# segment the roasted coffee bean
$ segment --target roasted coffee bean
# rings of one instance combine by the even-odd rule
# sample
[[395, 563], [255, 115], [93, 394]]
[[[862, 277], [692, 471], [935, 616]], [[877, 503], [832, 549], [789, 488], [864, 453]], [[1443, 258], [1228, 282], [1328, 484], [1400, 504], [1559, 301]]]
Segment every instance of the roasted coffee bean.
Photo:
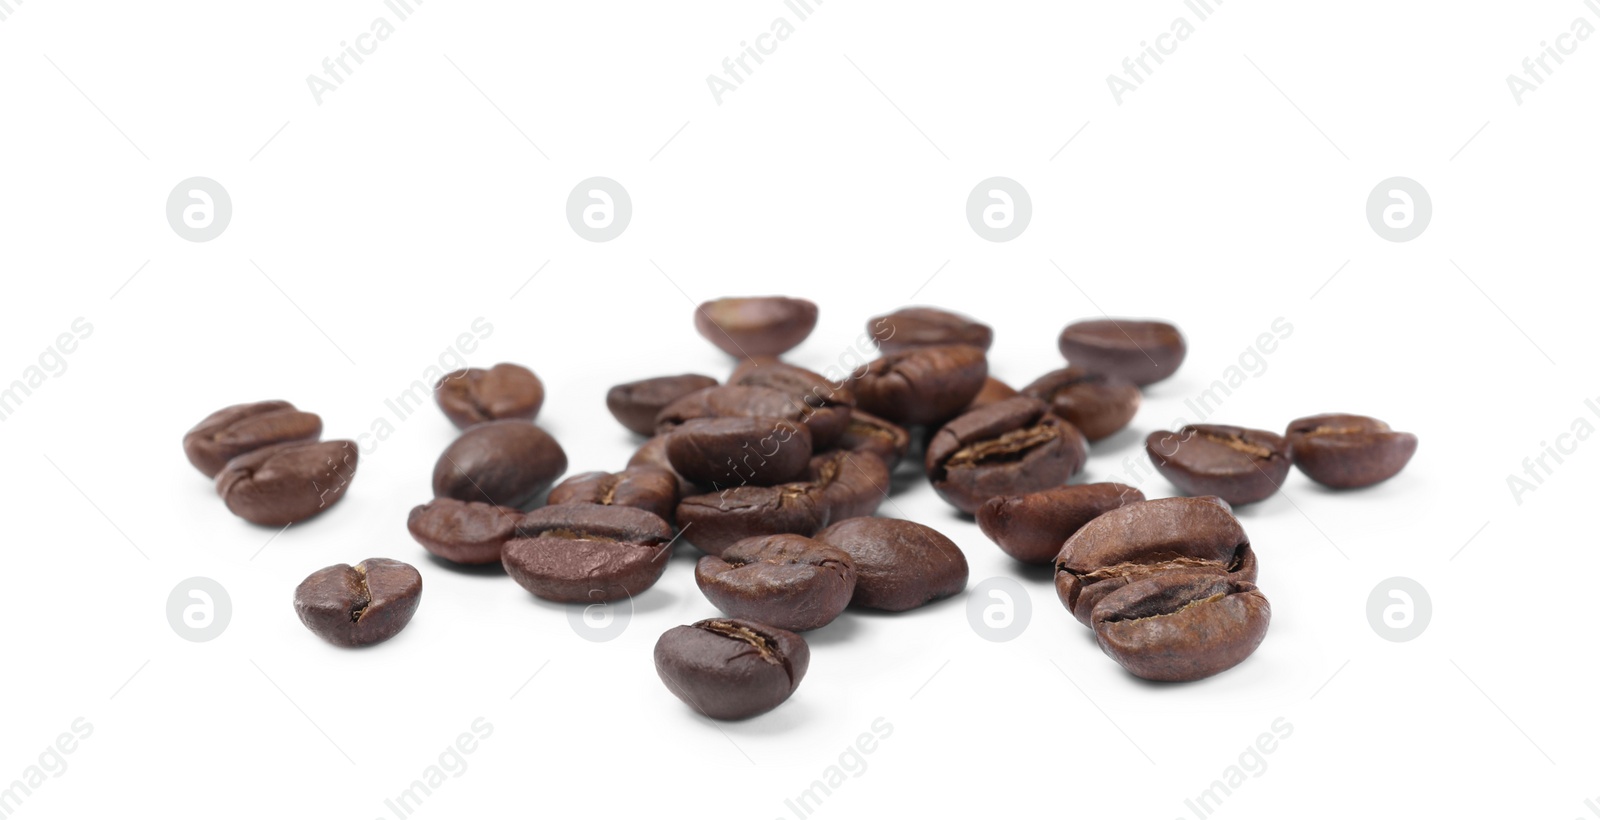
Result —
[[997, 496], [1016, 495], [1061, 485], [1084, 466], [1088, 453], [1082, 435], [1070, 424], [1050, 414], [1044, 402], [1020, 396], [993, 404], [958, 417], [942, 428], [931, 441], [925, 455], [925, 470], [938, 495], [964, 512], [973, 513], [989, 499]]
[[1343, 489], [1366, 487], [1391, 478], [1404, 468], [1414, 454], [1418, 440], [1414, 434], [1391, 431], [1386, 423], [1370, 417], [1345, 414], [1323, 414], [1294, 420], [1288, 427], [1287, 440], [1294, 465], [1313, 480], [1330, 488]]
[[828, 524], [828, 505], [821, 491], [811, 482], [792, 482], [772, 487], [743, 486], [684, 498], [677, 507], [676, 520], [685, 538], [702, 551], [718, 556], [734, 543], [749, 537], [787, 533], [809, 536]]
[[727, 353], [736, 357], [777, 356], [799, 345], [814, 329], [818, 315], [818, 307], [808, 300], [783, 297], [729, 297], [700, 304], [695, 314], [695, 327], [702, 336]]
[[440, 498], [414, 508], [409, 514], [407, 525], [412, 537], [434, 555], [456, 563], [472, 565], [496, 564], [501, 560], [501, 547], [514, 536], [523, 512], [513, 508], [496, 506], [480, 502], [469, 502], [446, 498]]
[[697, 373], [652, 378], [616, 385], [608, 391], [606, 399], [608, 410], [627, 429], [640, 435], [649, 436], [654, 435], [657, 417], [664, 408], [686, 395], [717, 385], [716, 379]]
[[745, 539], [729, 547], [721, 556], [703, 556], [697, 564], [694, 578], [710, 602], [730, 617], [755, 621], [798, 632], [819, 628], [833, 621], [849, 605], [857, 578], [852, 560], [843, 551], [806, 537], [784, 534]]
[[1023, 388], [1021, 394], [1045, 401], [1051, 407], [1051, 412], [1076, 426], [1090, 442], [1099, 441], [1123, 429], [1133, 418], [1141, 403], [1141, 392], [1135, 384], [1123, 378], [1090, 373], [1082, 367], [1067, 367], [1046, 374]]
[[422, 590], [422, 579], [417, 570], [409, 564], [385, 558], [370, 558], [355, 565], [339, 564], [321, 569], [307, 577], [295, 590], [294, 605], [298, 617], [309, 630], [331, 643], [343, 647], [358, 647], [380, 643], [393, 637], [406, 627], [417, 610]]
[[544, 385], [532, 371], [520, 365], [500, 362], [489, 369], [473, 368], [458, 370], [443, 376], [435, 386], [435, 399], [442, 411], [456, 427], [464, 429], [483, 422], [504, 419], [535, 420], [544, 400]]
[[768, 712], [792, 696], [808, 669], [810, 649], [802, 637], [790, 631], [750, 621], [727, 618], [703, 620], [692, 625], [675, 627], [662, 635], [653, 650], [657, 672], [669, 690], [698, 713], [718, 720], [740, 720]]
[[646, 511], [629, 507], [573, 503], [543, 507], [525, 515], [518, 526], [519, 536], [505, 543], [501, 558], [506, 571], [519, 584], [540, 598], [565, 603], [599, 603], [636, 595], [651, 587], [661, 576], [669, 559], [672, 529], [665, 520]]
[[216, 477], [216, 490], [229, 510], [240, 517], [259, 525], [281, 527], [309, 519], [341, 500], [357, 468], [358, 449], [355, 443], [346, 439], [320, 442], [278, 444], [254, 450], [232, 459]]
[[976, 512], [977, 521], [983, 533], [1014, 559], [1031, 564], [1048, 564], [1054, 561], [1065, 541], [1090, 521], [1104, 513], [1129, 503], [1146, 500], [1144, 495], [1136, 488], [1117, 483], [1096, 483], [1055, 487], [1019, 496], [1000, 496], [989, 499]]
[[887, 496], [890, 486], [889, 470], [881, 460], [869, 454], [860, 454], [847, 451], [832, 451], [812, 457], [808, 468], [807, 479], [820, 493], [827, 512], [827, 522], [834, 522], [855, 517], [872, 515]]
[[963, 412], [981, 408], [1020, 395], [1019, 391], [999, 380], [992, 377], [986, 377], [983, 386], [979, 392], [967, 406]]
[[211, 414], [186, 433], [183, 439], [185, 453], [191, 463], [207, 477], [214, 478], [230, 460], [246, 453], [274, 444], [315, 442], [321, 437], [322, 423], [318, 415], [298, 410], [287, 401], [263, 401], [230, 406]]
[[812, 455], [811, 433], [805, 425], [782, 419], [752, 417], [692, 418], [677, 427], [668, 435], [666, 445], [668, 458], [677, 472], [698, 484], [716, 489], [746, 485], [769, 486], [801, 478]]
[[833, 447], [850, 423], [850, 415], [855, 402], [854, 394], [848, 387], [838, 386], [821, 375], [807, 369], [779, 362], [750, 367], [742, 372], [736, 371], [729, 381], [731, 385], [772, 388], [784, 392], [805, 409], [803, 419], [812, 432], [817, 450]]
[[887, 355], [868, 364], [851, 385], [855, 392], [858, 406], [875, 415], [903, 425], [941, 424], [954, 416], [974, 399], [983, 387], [987, 372], [987, 363], [982, 348], [967, 346], [918, 347], [899, 353]]
[[1286, 477], [1291, 463], [1288, 445], [1283, 438], [1271, 432], [1230, 426], [1202, 424], [1185, 426], [1176, 432], [1156, 431], [1146, 439], [1146, 451], [1158, 471], [1183, 493], [1190, 495], [1215, 495], [1236, 506], [1262, 500], [1276, 493]]
[[678, 499], [678, 478], [671, 470], [652, 467], [632, 467], [615, 474], [601, 471], [581, 473], [567, 478], [550, 491], [547, 503], [553, 505], [572, 503], [589, 503], [639, 508], [672, 522]]
[[960, 592], [965, 588], [969, 571], [965, 556], [954, 542], [933, 529], [909, 520], [858, 516], [833, 524], [814, 535], [816, 539], [846, 552], [855, 564], [857, 580], [852, 602], [856, 606], [891, 611], [905, 611]]
[[637, 449], [626, 465], [630, 468], [635, 467], [655, 467], [671, 473], [678, 481], [678, 498], [681, 499], [704, 492], [697, 485], [677, 473], [672, 467], [666, 453], [666, 435], [658, 435], [649, 439]]
[[1167, 378], [1177, 371], [1186, 354], [1186, 342], [1176, 326], [1156, 320], [1109, 319], [1077, 321], [1063, 329], [1058, 341], [1060, 351], [1069, 363], [1093, 373], [1124, 378], [1141, 387]]
[[868, 320], [867, 333], [876, 340], [881, 351], [887, 355], [922, 346], [969, 345], [988, 351], [993, 339], [993, 331], [989, 326], [962, 315], [934, 308], [922, 307], [910, 307]]
[[1087, 625], [1095, 605], [1113, 591], [1138, 580], [1172, 571], [1200, 572], [1231, 577], [1238, 581], [1254, 583], [1257, 572], [1256, 558], [1239, 520], [1213, 499], [1180, 497], [1133, 502], [1105, 513], [1087, 523], [1066, 541], [1056, 559], [1055, 583], [1060, 599], [1079, 621]]
[[540, 427], [521, 420], [500, 420], [476, 425], [463, 432], [440, 456], [433, 472], [433, 489], [436, 496], [522, 508], [530, 504], [567, 469], [567, 457], [558, 442]]
[[852, 411], [849, 424], [836, 446], [840, 449], [877, 456], [891, 472], [907, 454], [910, 444], [910, 435], [906, 429], [886, 420], [876, 417], [858, 408]]
[[842, 413], [815, 412], [796, 396], [777, 388], [758, 386], [726, 385], [702, 390], [684, 397], [663, 409], [657, 418], [657, 434], [667, 433], [685, 422], [700, 418], [758, 418], [781, 419], [805, 424], [810, 431], [813, 443], [819, 449], [825, 447], [815, 442], [834, 442], [841, 436], [848, 422]]
[[1270, 622], [1270, 605], [1254, 584], [1215, 574], [1170, 572], [1131, 583], [1101, 599], [1092, 612], [1091, 624], [1101, 649], [1135, 676], [1149, 680], [1175, 682], [1199, 680], [1234, 667], [1251, 655], [1263, 640]]

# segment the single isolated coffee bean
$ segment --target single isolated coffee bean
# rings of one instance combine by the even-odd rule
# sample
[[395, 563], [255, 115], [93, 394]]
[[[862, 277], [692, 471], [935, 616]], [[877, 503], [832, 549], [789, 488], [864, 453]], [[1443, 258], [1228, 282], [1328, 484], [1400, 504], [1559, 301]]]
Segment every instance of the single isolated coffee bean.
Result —
[[616, 385], [608, 391], [606, 399], [608, 410], [628, 430], [643, 436], [654, 435], [657, 415], [667, 406], [686, 395], [717, 385], [717, 379], [695, 373], [652, 378]]
[[442, 453], [435, 466], [432, 483], [435, 497], [484, 502], [503, 506], [525, 508], [552, 485], [568, 466], [566, 454], [553, 437], [533, 423], [519, 420], [499, 420], [476, 425], [466, 430]]
[[523, 512], [513, 508], [447, 498], [439, 498], [414, 508], [408, 516], [407, 527], [414, 539], [432, 554], [449, 561], [469, 565], [482, 565], [500, 563], [503, 544], [514, 536]]
[[1418, 438], [1413, 434], [1392, 431], [1386, 423], [1371, 417], [1337, 413], [1312, 416], [1295, 420], [1288, 426], [1287, 441], [1294, 465], [1314, 481], [1333, 489], [1348, 489], [1370, 486], [1391, 478], [1403, 469], [1415, 453]]
[[961, 592], [965, 588], [969, 572], [965, 556], [953, 541], [933, 529], [909, 520], [871, 517], [857, 517], [833, 524], [814, 535], [815, 539], [844, 551], [854, 562], [857, 578], [852, 603], [857, 606], [888, 611], [905, 611]]
[[753, 621], [716, 617], [666, 631], [655, 644], [654, 659], [658, 675], [672, 693], [698, 713], [717, 720], [740, 720], [768, 712], [788, 699], [801, 682], [809, 666], [809, 647], [801, 636], [789, 631]]
[[953, 417], [976, 397], [983, 386], [988, 373], [984, 350], [970, 345], [918, 347], [882, 357], [868, 364], [851, 385], [855, 392], [858, 406], [875, 415], [902, 425], [941, 424]]
[[643, 510], [627, 507], [571, 503], [544, 507], [524, 515], [518, 526], [518, 536], [507, 542], [502, 551], [502, 563], [515, 582], [542, 599], [568, 603], [598, 603], [637, 595], [652, 586], [661, 576], [669, 559], [672, 530], [665, 520]]
[[456, 427], [464, 429], [483, 422], [504, 419], [535, 420], [542, 405], [545, 396], [542, 381], [530, 370], [514, 363], [499, 363], [488, 369], [472, 368], [457, 370], [443, 376], [435, 386], [436, 403]]
[[1081, 622], [1088, 626], [1095, 604], [1115, 590], [1148, 577], [1174, 571], [1201, 572], [1253, 583], [1258, 572], [1255, 554], [1239, 521], [1221, 504], [1212, 499], [1176, 497], [1134, 502], [1107, 512], [1088, 522], [1066, 541], [1056, 559], [1055, 585], [1062, 603]]
[[358, 647], [380, 643], [393, 637], [406, 627], [417, 610], [422, 590], [422, 577], [412, 565], [386, 558], [370, 558], [355, 565], [339, 564], [321, 569], [307, 577], [295, 590], [294, 607], [301, 622], [311, 631], [328, 642], [341, 647]]
[[905, 428], [856, 408], [852, 410], [849, 424], [837, 444], [838, 449], [877, 456], [891, 472], [907, 454], [910, 444], [910, 434]]
[[817, 450], [833, 447], [850, 423], [850, 415], [855, 403], [854, 393], [848, 387], [836, 385], [825, 377], [807, 369], [779, 362], [775, 362], [738, 371], [728, 380], [731, 385], [769, 388], [782, 391], [802, 407], [802, 419], [811, 430]]
[[833, 621], [850, 603], [857, 579], [852, 559], [843, 551], [803, 536], [783, 534], [746, 539], [732, 545], [720, 556], [703, 556], [696, 565], [695, 580], [711, 603], [730, 617], [751, 620], [796, 632], [819, 628]]
[[681, 499], [704, 492], [697, 485], [678, 474], [672, 467], [666, 453], [666, 435], [658, 435], [649, 439], [641, 445], [630, 458], [627, 464], [627, 468], [642, 467], [653, 467], [664, 470], [675, 476], [678, 483], [678, 497]]
[[1109, 319], [1077, 321], [1067, 326], [1060, 335], [1058, 342], [1060, 351], [1070, 364], [1094, 373], [1124, 378], [1141, 387], [1170, 377], [1177, 371], [1186, 354], [1186, 341], [1175, 326], [1159, 320]]
[[699, 334], [730, 355], [738, 357], [777, 356], [799, 345], [814, 329], [818, 316], [817, 305], [807, 300], [787, 297], [729, 297], [706, 302], [699, 306], [695, 314], [695, 325]]
[[977, 521], [983, 533], [1014, 559], [1030, 564], [1050, 564], [1060, 552], [1064, 542], [1090, 521], [1109, 511], [1133, 502], [1146, 500], [1140, 490], [1123, 484], [1108, 482], [1054, 487], [1024, 495], [1000, 496], [989, 499], [976, 512]]
[[855, 517], [873, 515], [887, 495], [890, 487], [889, 469], [879, 459], [869, 454], [859, 454], [846, 451], [830, 451], [812, 458], [808, 468], [808, 480], [821, 495], [823, 503], [827, 510], [827, 521], [834, 522]]
[[1222, 425], [1186, 425], [1177, 432], [1157, 431], [1147, 436], [1146, 451], [1157, 470], [1183, 493], [1193, 496], [1215, 495], [1235, 506], [1258, 502], [1276, 493], [1287, 476], [1290, 465], [1290, 451], [1286, 440], [1272, 432]]
[[275, 444], [316, 442], [320, 437], [323, 422], [316, 414], [298, 410], [290, 402], [273, 400], [230, 406], [211, 414], [186, 433], [183, 439], [184, 451], [191, 464], [208, 477], [214, 478], [230, 460], [246, 453]]
[[599, 471], [582, 473], [567, 478], [550, 491], [547, 501], [550, 505], [573, 503], [588, 503], [639, 508], [672, 522], [678, 499], [678, 478], [671, 470], [654, 467], [631, 467], [621, 472], [613, 473]]
[[784, 419], [752, 417], [692, 418], [677, 427], [666, 438], [667, 455], [675, 470], [695, 483], [716, 489], [746, 485], [769, 486], [801, 478], [812, 455], [811, 431], [805, 425]]
[[274, 445], [254, 450], [232, 459], [216, 477], [216, 491], [230, 511], [250, 522], [266, 526], [282, 527], [307, 520], [341, 500], [356, 470], [358, 459], [358, 446], [350, 440], [332, 440], [324, 442], [297, 442]]
[[675, 518], [684, 538], [706, 554], [719, 555], [736, 542], [751, 537], [788, 533], [810, 536], [828, 524], [829, 510], [822, 492], [811, 482], [792, 482], [771, 487], [741, 486], [684, 498], [678, 505]]
[[1021, 394], [1045, 401], [1050, 406], [1051, 412], [1076, 426], [1090, 442], [1102, 440], [1125, 428], [1135, 415], [1143, 398], [1138, 387], [1124, 378], [1091, 373], [1080, 367], [1067, 367], [1046, 374], [1023, 388]]
[[1254, 584], [1215, 574], [1170, 572], [1133, 582], [1101, 599], [1092, 612], [1091, 625], [1102, 650], [1135, 676], [1154, 681], [1181, 682], [1202, 679], [1234, 667], [1250, 656], [1263, 640], [1270, 622], [1270, 604]]
[[908, 307], [867, 321], [867, 333], [876, 341], [883, 354], [898, 353], [918, 346], [970, 345], [987, 351], [992, 344], [993, 332], [989, 326], [962, 315], [930, 307]]
[[1019, 396], [962, 415], [940, 429], [931, 441], [925, 455], [925, 470], [938, 495], [965, 513], [973, 513], [988, 500], [997, 496], [1016, 495], [1061, 485], [1082, 468], [1088, 455], [1082, 435], [1070, 424], [1049, 413], [1043, 401]]

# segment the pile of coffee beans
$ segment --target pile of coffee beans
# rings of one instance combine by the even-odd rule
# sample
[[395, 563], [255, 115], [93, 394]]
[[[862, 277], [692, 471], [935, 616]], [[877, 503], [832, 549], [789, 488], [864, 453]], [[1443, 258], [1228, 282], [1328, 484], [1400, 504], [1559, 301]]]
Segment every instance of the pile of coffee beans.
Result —
[[[407, 530], [426, 551], [451, 564], [502, 566], [513, 581], [544, 600], [585, 605], [634, 597], [659, 582], [678, 540], [699, 548], [694, 581], [719, 616], [666, 631], [654, 647], [655, 668], [668, 689], [699, 714], [732, 721], [768, 712], [792, 696], [810, 666], [810, 650], [801, 633], [827, 626], [855, 607], [900, 613], [963, 592], [969, 575], [966, 556], [951, 539], [922, 523], [875, 515], [891, 488], [891, 476], [919, 445], [922, 472], [941, 499], [975, 519], [985, 535], [1021, 564], [1053, 565], [1057, 592], [1068, 613], [1093, 631], [1102, 650], [1136, 677], [1191, 682], [1244, 662], [1265, 637], [1272, 610], [1257, 586], [1257, 556], [1233, 509], [1278, 493], [1292, 464], [1321, 485], [1338, 489], [1370, 486], [1398, 474], [1415, 452], [1417, 438], [1364, 415], [1322, 414], [1291, 421], [1285, 433], [1203, 423], [1149, 434], [1145, 449], [1158, 471], [1189, 497], [1147, 499], [1138, 488], [1115, 483], [1068, 484], [1085, 466], [1090, 446], [1123, 430], [1139, 411], [1143, 388], [1174, 375], [1188, 351], [1184, 336], [1168, 322], [1108, 318], [1071, 323], [1058, 337], [1067, 364], [1016, 390], [988, 374], [992, 327], [946, 310], [912, 306], [868, 320], [865, 333], [882, 356], [834, 379], [783, 360], [817, 325], [818, 307], [807, 300], [773, 296], [717, 299], [695, 309], [695, 327], [708, 341], [741, 361], [725, 381], [696, 373], [656, 376], [615, 385], [604, 398], [609, 412], [641, 441], [624, 468], [567, 474], [568, 454], [536, 421], [545, 396], [543, 382], [527, 367], [508, 363], [447, 373], [434, 388], [441, 411], [461, 431], [433, 466], [433, 499], [410, 510]], [[313, 516], [340, 497], [356, 465], [352, 441], [320, 442], [321, 419], [281, 401], [232, 406], [205, 419], [184, 438], [185, 451], [236, 514], [256, 523], [281, 527]], [[373, 558], [317, 570], [295, 590], [295, 610], [309, 630], [338, 646], [361, 646], [384, 641], [406, 627], [420, 602], [421, 574], [401, 561]]]

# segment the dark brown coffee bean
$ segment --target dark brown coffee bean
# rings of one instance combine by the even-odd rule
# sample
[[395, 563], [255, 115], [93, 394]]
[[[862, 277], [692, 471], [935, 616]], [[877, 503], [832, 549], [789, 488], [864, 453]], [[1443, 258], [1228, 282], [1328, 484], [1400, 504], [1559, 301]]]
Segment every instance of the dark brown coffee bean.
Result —
[[307, 520], [341, 500], [356, 470], [359, 450], [352, 440], [333, 440], [324, 442], [278, 444], [254, 450], [232, 459], [216, 477], [216, 490], [230, 511], [242, 518], [260, 525], [281, 527]]
[[836, 446], [840, 449], [877, 456], [891, 472], [907, 454], [910, 444], [910, 436], [906, 429], [889, 421], [879, 418], [857, 408], [852, 411], [849, 424]]
[[485, 502], [502, 506], [524, 508], [550, 487], [567, 468], [567, 457], [558, 442], [540, 427], [521, 420], [502, 420], [483, 423], [464, 431], [440, 456], [433, 472], [433, 489], [436, 497]]
[[385, 558], [370, 558], [355, 565], [340, 564], [324, 568], [308, 576], [295, 590], [294, 605], [298, 617], [309, 630], [330, 643], [343, 647], [367, 646], [390, 639], [406, 627], [417, 610], [422, 590], [422, 577], [412, 565]]
[[730, 355], [739, 357], [772, 356], [781, 354], [800, 344], [814, 329], [818, 314], [817, 306], [808, 300], [783, 297], [730, 297], [702, 303], [695, 312], [695, 325], [699, 334]]
[[867, 333], [876, 340], [881, 351], [887, 355], [923, 346], [969, 345], [988, 351], [993, 339], [993, 331], [989, 326], [962, 315], [934, 308], [922, 307], [910, 307], [868, 320]]
[[1019, 561], [1032, 564], [1048, 564], [1054, 561], [1065, 541], [1090, 521], [1104, 513], [1129, 503], [1146, 500], [1138, 489], [1118, 483], [1095, 483], [1055, 487], [1020, 496], [1002, 496], [989, 499], [976, 512], [977, 521], [982, 531], [1006, 553]]
[[719, 617], [673, 628], [662, 635], [653, 649], [657, 672], [669, 690], [698, 713], [718, 720], [739, 720], [768, 712], [788, 699], [799, 685], [809, 666], [809, 646], [798, 634], [757, 622]]
[[441, 498], [413, 508], [408, 517], [408, 529], [414, 539], [434, 555], [456, 563], [472, 565], [494, 564], [500, 562], [502, 545], [514, 536], [522, 514], [520, 510], [483, 503]]
[[611, 414], [626, 428], [639, 435], [650, 436], [655, 432], [656, 418], [663, 409], [675, 401], [689, 394], [718, 385], [716, 379], [697, 373], [652, 378], [616, 385], [607, 392], [606, 402]]
[[657, 417], [657, 434], [668, 433], [685, 422], [700, 418], [757, 418], [780, 419], [806, 424], [815, 448], [822, 449], [817, 440], [835, 441], [841, 436], [847, 424], [842, 413], [815, 412], [796, 396], [780, 389], [758, 386], [726, 385], [702, 390], [684, 397], [665, 408]]
[[821, 495], [823, 503], [827, 510], [827, 522], [834, 522], [855, 517], [872, 515], [887, 496], [890, 486], [889, 470], [881, 460], [869, 454], [859, 454], [846, 451], [831, 451], [812, 458], [808, 468], [808, 480]]
[[1174, 570], [1234, 576], [1235, 580], [1254, 583], [1257, 572], [1256, 556], [1238, 519], [1212, 499], [1179, 497], [1129, 503], [1091, 520], [1066, 541], [1057, 557], [1055, 581], [1059, 598], [1078, 620], [1088, 626], [1094, 606], [1108, 594], [1135, 581]]
[[668, 458], [677, 472], [698, 484], [717, 490], [728, 487], [749, 485], [769, 486], [801, 478], [812, 455], [812, 436], [805, 425], [783, 419], [751, 417], [693, 418], [676, 427], [668, 436], [666, 444]]
[[315, 442], [321, 437], [322, 423], [318, 415], [298, 410], [287, 401], [265, 401], [253, 403], [234, 405], [212, 413], [184, 435], [183, 444], [186, 456], [197, 469], [208, 477], [214, 478], [230, 460], [246, 453], [274, 444]]
[[1019, 396], [1020, 392], [999, 380], [992, 377], [986, 377], [983, 386], [979, 392], [962, 412], [967, 412]]
[[588, 472], [569, 477], [552, 489], [547, 500], [547, 504], [588, 503], [631, 507], [648, 511], [670, 522], [673, 518], [678, 499], [678, 478], [671, 470], [652, 467], [632, 467], [618, 473]]
[[544, 385], [532, 371], [520, 365], [500, 362], [489, 369], [473, 368], [458, 370], [443, 376], [435, 386], [436, 403], [456, 427], [464, 429], [483, 422], [504, 419], [535, 420], [544, 400]]
[[863, 607], [891, 611], [905, 611], [960, 592], [965, 588], [969, 572], [966, 558], [954, 542], [933, 529], [909, 520], [871, 517], [857, 517], [836, 523], [817, 533], [814, 538], [848, 553], [855, 565], [857, 580], [852, 604]]
[[637, 508], [589, 504], [566, 504], [543, 507], [525, 515], [518, 526], [519, 536], [505, 543], [501, 558], [506, 571], [520, 585], [542, 599], [567, 603], [599, 603], [636, 595], [651, 587], [661, 576], [669, 559], [672, 530], [665, 520]]
[[1215, 574], [1171, 572], [1134, 582], [1101, 599], [1092, 612], [1091, 624], [1101, 649], [1135, 676], [1149, 680], [1175, 682], [1199, 680], [1234, 667], [1251, 655], [1263, 640], [1270, 622], [1270, 605], [1254, 584]]
[[681, 499], [705, 492], [692, 482], [678, 474], [672, 467], [666, 453], [666, 435], [657, 435], [648, 440], [638, 448], [627, 463], [627, 467], [655, 467], [666, 471], [675, 476], [678, 483], [678, 498]]
[[1267, 431], [1220, 425], [1186, 425], [1177, 432], [1157, 431], [1146, 438], [1146, 450], [1157, 470], [1183, 493], [1193, 496], [1215, 495], [1234, 505], [1255, 503], [1276, 493], [1286, 477], [1291, 463], [1288, 445], [1282, 437]]
[[1017, 495], [1063, 484], [1084, 465], [1088, 453], [1082, 435], [1070, 424], [1048, 413], [1046, 405], [1038, 400], [1019, 396], [973, 411], [946, 424], [931, 440], [924, 459], [927, 475], [941, 497], [964, 512], [973, 513], [989, 499], [998, 496]]
[[1330, 488], [1346, 489], [1370, 486], [1391, 478], [1404, 468], [1414, 454], [1418, 440], [1414, 434], [1391, 431], [1386, 423], [1370, 417], [1346, 414], [1323, 414], [1294, 420], [1288, 427], [1287, 441], [1294, 465], [1313, 480]]
[[751, 620], [796, 632], [819, 628], [833, 621], [849, 605], [857, 578], [852, 560], [843, 551], [803, 536], [785, 534], [745, 539], [729, 547], [721, 556], [706, 555], [697, 562], [695, 580], [710, 602], [730, 617]]
[[1121, 377], [1141, 386], [1151, 384], [1167, 378], [1177, 371], [1186, 354], [1186, 342], [1176, 326], [1156, 320], [1109, 319], [1077, 321], [1063, 329], [1058, 341], [1060, 351], [1069, 363], [1093, 373]]
[[954, 416], [977, 396], [987, 375], [987, 364], [983, 349], [970, 346], [916, 347], [900, 353], [887, 355], [868, 364], [851, 385], [855, 392], [858, 406], [875, 415], [903, 425], [941, 424]]
[[1068, 367], [1048, 373], [1023, 388], [1022, 394], [1045, 401], [1051, 407], [1051, 412], [1076, 426], [1090, 442], [1099, 441], [1123, 429], [1133, 418], [1141, 403], [1141, 392], [1135, 384], [1123, 378], [1090, 373], [1081, 367]]
[[849, 424], [851, 411], [855, 403], [854, 393], [847, 387], [839, 386], [813, 371], [780, 362], [751, 367], [742, 372], [736, 371], [729, 381], [731, 385], [769, 388], [779, 390], [787, 394], [804, 408], [803, 420], [811, 430], [816, 448], [820, 450], [834, 446]]
[[829, 509], [821, 491], [811, 482], [793, 482], [772, 487], [742, 486], [711, 493], [686, 497], [678, 505], [676, 519], [684, 538], [707, 554], [718, 555], [738, 541], [750, 537], [787, 533], [811, 536], [828, 523]]

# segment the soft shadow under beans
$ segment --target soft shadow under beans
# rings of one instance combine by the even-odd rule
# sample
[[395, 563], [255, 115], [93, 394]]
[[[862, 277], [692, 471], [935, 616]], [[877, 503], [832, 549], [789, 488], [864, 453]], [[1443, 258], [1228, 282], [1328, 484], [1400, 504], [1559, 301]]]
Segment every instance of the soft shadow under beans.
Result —
[[434, 566], [459, 575], [482, 577], [502, 577], [506, 575], [504, 567], [500, 562], [478, 565], [463, 564], [450, 561], [429, 553], [427, 557], [428, 562]]
[[849, 610], [824, 627], [801, 634], [811, 646], [833, 646], [847, 643], [858, 639], [865, 625], [854, 616], [865, 610]]

